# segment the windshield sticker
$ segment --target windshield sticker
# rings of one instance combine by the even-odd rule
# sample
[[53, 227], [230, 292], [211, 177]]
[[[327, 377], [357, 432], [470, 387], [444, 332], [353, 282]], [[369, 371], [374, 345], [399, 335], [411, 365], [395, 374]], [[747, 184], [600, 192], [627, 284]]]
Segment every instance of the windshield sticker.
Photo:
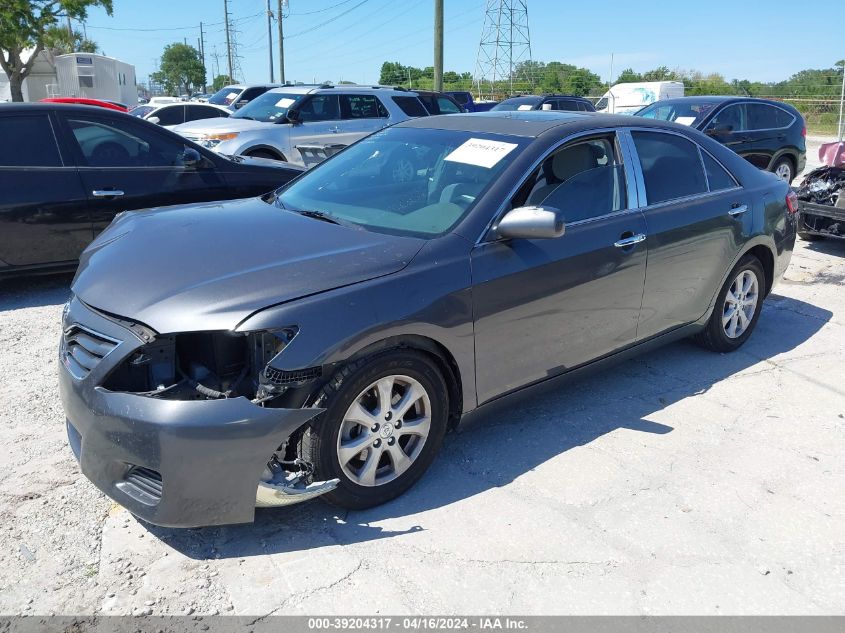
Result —
[[295, 101], [295, 99], [285, 97], [276, 102], [276, 107], [287, 108], [291, 106]]
[[532, 110], [533, 106], [529, 104], [524, 104], [518, 106], [517, 110], [522, 111], [528, 111]]
[[474, 138], [470, 138], [447, 156], [444, 160], [489, 168], [494, 166], [517, 146], [517, 144]]
[[689, 126], [695, 121], [696, 117], [692, 116], [683, 116], [681, 117], [677, 117], [674, 122], [680, 124], [684, 125]]
[[225, 98], [227, 100], [231, 100], [238, 96], [238, 93], [236, 92], [230, 92], [232, 93], [228, 93]]

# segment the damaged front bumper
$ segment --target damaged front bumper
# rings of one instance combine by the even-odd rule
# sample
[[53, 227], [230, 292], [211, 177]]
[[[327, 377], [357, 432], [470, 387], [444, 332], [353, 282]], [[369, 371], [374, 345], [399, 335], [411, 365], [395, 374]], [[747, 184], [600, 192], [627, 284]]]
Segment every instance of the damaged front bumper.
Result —
[[256, 506], [284, 505], [312, 498], [333, 488], [336, 482], [309, 485], [285, 480], [261, 482], [268, 460], [293, 432], [319, 413], [320, 409], [279, 409], [259, 406], [242, 397], [208, 400], [167, 400], [137, 394], [109, 391], [100, 386], [109, 372], [144, 343], [129, 330], [94, 311], [74, 297], [65, 312], [65, 327], [84, 326], [84, 332], [112, 345], [102, 347], [103, 357], [80, 371], [62, 348], [59, 375], [60, 394], [66, 415], [69, 442], [84, 474], [104, 493], [144, 520], [165, 527], [192, 527], [252, 522]]

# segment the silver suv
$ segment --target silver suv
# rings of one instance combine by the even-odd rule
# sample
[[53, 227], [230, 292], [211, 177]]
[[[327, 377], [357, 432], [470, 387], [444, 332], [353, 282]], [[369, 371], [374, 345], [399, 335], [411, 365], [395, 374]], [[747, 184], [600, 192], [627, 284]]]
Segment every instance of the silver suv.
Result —
[[380, 129], [407, 119], [428, 114], [415, 93], [394, 88], [340, 85], [335, 86], [286, 86], [270, 90], [252, 100], [228, 118], [200, 120], [176, 126], [173, 130], [187, 138], [220, 153], [275, 159], [309, 167], [320, 162], [340, 149]]

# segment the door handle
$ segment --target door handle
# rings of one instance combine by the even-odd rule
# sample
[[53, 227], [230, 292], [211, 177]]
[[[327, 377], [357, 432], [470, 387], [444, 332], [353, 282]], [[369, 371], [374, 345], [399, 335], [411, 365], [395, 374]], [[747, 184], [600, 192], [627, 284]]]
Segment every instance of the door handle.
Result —
[[92, 193], [93, 196], [99, 198], [104, 198], [119, 197], [124, 195], [124, 191], [120, 190], [93, 190]]
[[617, 240], [613, 245], [618, 248], [625, 248], [637, 244], [646, 240], [646, 235], [641, 233]]
[[736, 205], [729, 210], [729, 215], [733, 217], [738, 217], [742, 215], [747, 212], [749, 206], [742, 204], [744, 205]]

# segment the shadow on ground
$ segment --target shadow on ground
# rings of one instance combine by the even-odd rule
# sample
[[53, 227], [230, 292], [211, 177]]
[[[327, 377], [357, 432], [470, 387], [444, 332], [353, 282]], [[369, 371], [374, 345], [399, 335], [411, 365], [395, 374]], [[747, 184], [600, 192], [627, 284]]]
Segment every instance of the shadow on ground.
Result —
[[64, 304], [70, 296], [70, 284], [73, 277], [72, 273], [30, 277], [17, 277], [4, 280], [0, 278], [0, 312], [18, 309]]
[[823, 238], [825, 239], [808, 240], [804, 240], [807, 250], [845, 258], [845, 239], [835, 238]]
[[317, 501], [284, 509], [258, 510], [254, 524], [186, 530], [176, 530], [147, 526], [151, 533], [191, 558], [227, 558], [296, 551], [382, 539], [425, 529], [422, 525], [397, 533], [372, 524], [386, 518], [417, 515], [431, 509], [441, 508], [497, 487], [504, 486], [543, 463], [619, 428], [652, 434], [669, 434], [674, 428], [647, 420], [649, 416], [674, 403], [708, 391], [713, 385], [773, 357], [792, 351], [812, 337], [833, 316], [829, 311], [789, 298], [773, 294], [768, 300], [757, 330], [742, 349], [732, 354], [714, 354], [684, 340], [591, 376], [555, 387], [530, 391], [506, 404], [488, 405], [463, 421], [458, 432], [447, 436], [441, 453], [423, 479], [402, 497], [379, 507], [364, 511], [346, 512]]

